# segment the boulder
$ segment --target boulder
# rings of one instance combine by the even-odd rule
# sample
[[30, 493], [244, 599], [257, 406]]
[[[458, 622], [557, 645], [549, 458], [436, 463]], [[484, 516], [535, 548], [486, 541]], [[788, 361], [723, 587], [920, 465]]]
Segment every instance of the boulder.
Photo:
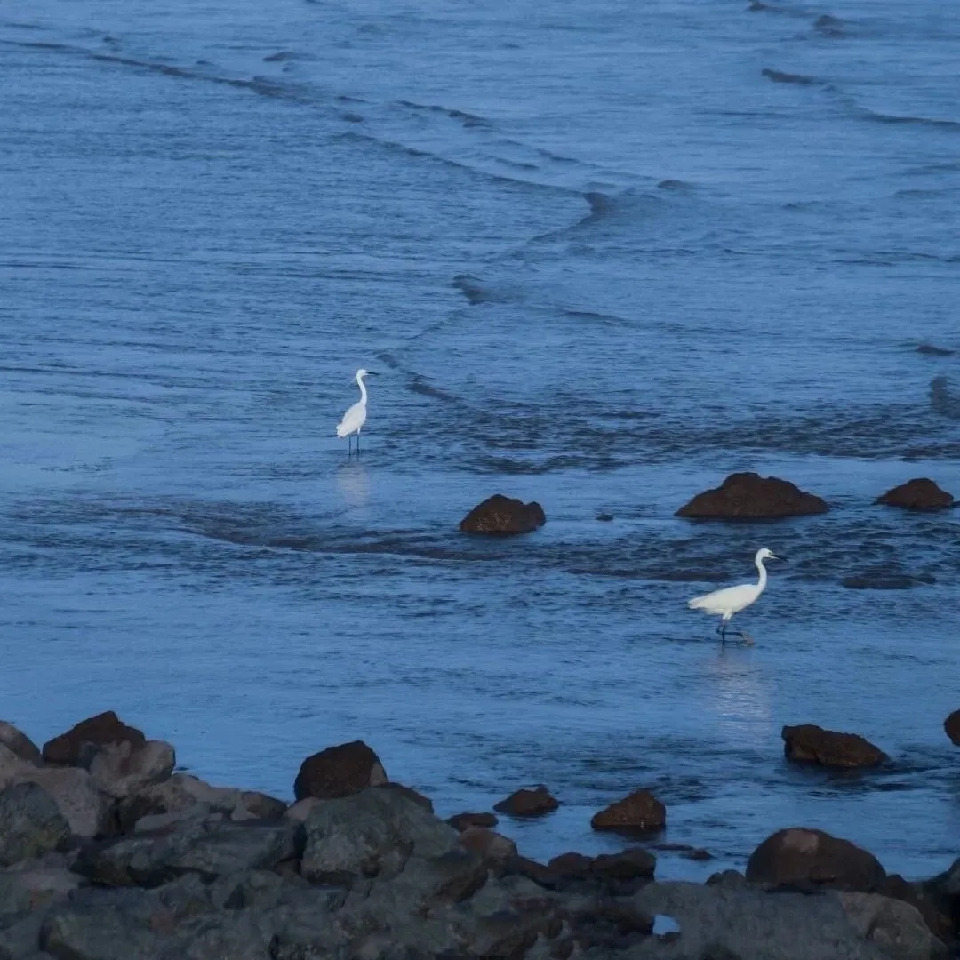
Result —
[[235, 820], [258, 819], [278, 819], [284, 815], [287, 806], [282, 801], [254, 791], [243, 791], [235, 788], [215, 787], [189, 774], [177, 773], [162, 781], [142, 788], [120, 801], [118, 808], [118, 817], [121, 830], [130, 830], [138, 820], [148, 815], [184, 812], [197, 803], [205, 804], [213, 811]]
[[71, 767], [35, 767], [22, 774], [19, 782], [30, 782], [38, 785], [55, 801], [61, 813], [68, 822], [71, 834], [78, 837], [89, 838], [109, 833], [112, 829], [112, 810], [109, 802], [96, 787], [90, 774], [82, 769]]
[[735, 473], [727, 477], [720, 487], [700, 493], [677, 511], [676, 516], [692, 518], [733, 519], [764, 519], [821, 514], [829, 509], [828, 504], [819, 497], [802, 491], [792, 483], [775, 477], [764, 478], [755, 473]]
[[954, 499], [952, 495], [943, 490], [933, 481], [927, 478], [915, 478], [893, 488], [877, 498], [876, 503], [911, 510], [923, 511], [932, 510], [938, 510], [954, 506]]
[[87, 768], [99, 789], [116, 799], [122, 799], [146, 787], [171, 777], [175, 764], [175, 755], [172, 745], [162, 741], [147, 741], [137, 746], [130, 740], [101, 744], [91, 758]]
[[4, 789], [0, 794], [0, 865], [5, 867], [23, 860], [37, 857], [46, 852], [55, 850], [65, 843], [70, 833], [69, 826], [55, 801], [40, 787], [34, 783], [24, 782]]
[[524, 504], [521, 500], [509, 498], [498, 493], [483, 501], [472, 509], [461, 521], [459, 526], [460, 532], [477, 534], [508, 535], [532, 532], [544, 524], [546, 519], [543, 509], [536, 501]]
[[513, 840], [494, 831], [480, 826], [467, 826], [459, 835], [460, 843], [464, 849], [477, 854], [485, 860], [500, 863], [510, 860], [517, 855], [517, 847]]
[[403, 869], [410, 857], [431, 858], [462, 852], [457, 831], [436, 817], [420, 804], [400, 792], [371, 788], [352, 796], [333, 799], [316, 806], [308, 815], [304, 824], [306, 842], [301, 861], [301, 875], [312, 881], [350, 884], [363, 877], [393, 878]]
[[404, 794], [405, 796], [424, 807], [432, 813], [434, 812], [433, 803], [429, 798], [413, 788], [398, 783], [390, 782], [385, 782], [379, 785], [379, 789], [389, 790]]
[[557, 800], [550, 794], [545, 786], [540, 785], [531, 789], [523, 788], [518, 790], [494, 805], [494, 810], [515, 817], [537, 817], [556, 810], [559, 805]]
[[40, 750], [31, 740], [16, 727], [8, 722], [0, 721], [0, 744], [4, 745], [18, 757], [32, 763], [39, 763], [41, 758]]
[[[662, 955], [681, 960], [855, 960], [946, 960], [944, 945], [932, 935], [915, 909], [907, 904], [879, 896], [856, 893], [824, 892], [817, 897], [798, 892], [767, 892], [752, 886], [661, 882], [644, 885], [631, 899], [634, 908], [648, 915], [671, 917], [679, 927], [680, 935], [669, 954], [665, 949]], [[660, 956], [661, 952], [650, 952], [650, 956]]]
[[298, 801], [310, 796], [326, 799], [342, 797], [358, 793], [362, 790], [384, 784], [388, 779], [382, 763], [376, 753], [363, 741], [358, 740], [327, 748], [306, 758], [302, 763], [294, 785], [295, 797]]
[[458, 830], [462, 831], [470, 827], [492, 828], [498, 824], [498, 819], [494, 814], [487, 812], [464, 812], [448, 818], [446, 822]]
[[785, 756], [791, 761], [838, 768], [866, 768], [880, 765], [888, 759], [884, 753], [860, 735], [825, 730], [813, 723], [791, 726], [787, 725], [782, 728], [781, 736], [785, 743]]
[[615, 881], [627, 881], [653, 878], [657, 858], [643, 847], [631, 847], [625, 850], [612, 854], [602, 854], [592, 858], [576, 852], [570, 852], [558, 855], [548, 862], [547, 869], [562, 878], [581, 880], [600, 878]]
[[0, 788], [14, 784], [37, 769], [37, 765], [30, 760], [26, 760], [4, 743], [0, 743]]
[[130, 742], [134, 746], [142, 746], [146, 741], [144, 734], [139, 730], [121, 722], [114, 711], [108, 711], [82, 721], [66, 732], [44, 744], [42, 755], [45, 762], [66, 765], [78, 764], [87, 744], [99, 745], [126, 742]]
[[644, 833], [664, 828], [666, 821], [666, 808], [649, 790], [639, 789], [594, 815], [590, 825], [597, 830], [609, 830], [624, 833]]
[[779, 886], [819, 886], [867, 892], [872, 892], [883, 883], [886, 875], [882, 866], [873, 855], [851, 843], [819, 830], [802, 828], [787, 828], [774, 833], [756, 848], [748, 860], [746, 875], [748, 881]]
[[960, 746], [960, 708], [950, 714], [944, 722], [944, 730], [951, 741], [956, 745]]
[[81, 852], [73, 869], [100, 886], [158, 886], [185, 874], [195, 874], [208, 881], [220, 876], [251, 869], [271, 869], [281, 862], [295, 856], [297, 849], [295, 839], [296, 827], [293, 823], [234, 822], [223, 820], [182, 819], [165, 830], [128, 836], [89, 847]]

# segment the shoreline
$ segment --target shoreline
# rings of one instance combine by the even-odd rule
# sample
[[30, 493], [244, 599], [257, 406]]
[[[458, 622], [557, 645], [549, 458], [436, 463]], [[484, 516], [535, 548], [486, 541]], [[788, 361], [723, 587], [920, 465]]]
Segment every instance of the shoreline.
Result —
[[472, 811], [441, 821], [427, 796], [390, 780], [380, 758], [361, 740], [329, 747], [304, 759], [295, 781], [293, 803], [239, 788], [215, 787], [177, 769], [172, 745], [151, 739], [110, 712], [87, 719], [39, 748], [11, 724], [0, 724], [0, 833], [0, 957], [111, 960], [115, 957], [292, 960], [327, 957], [387, 960], [402, 957], [505, 957], [544, 960], [590, 957], [739, 957], [744, 959], [946, 958], [957, 945], [960, 861], [939, 877], [915, 884], [888, 873], [871, 854], [840, 838], [800, 826], [777, 831], [756, 848], [742, 872], [720, 869], [702, 884], [657, 879], [657, 857], [663, 851], [706, 861], [708, 852], [657, 839], [670, 813], [648, 790], [637, 790], [594, 815], [592, 826], [618, 838], [619, 850], [591, 857], [570, 851], [541, 864], [522, 855], [509, 835], [511, 825], [554, 811], [558, 804], [545, 787], [522, 789], [494, 805], [496, 811]]

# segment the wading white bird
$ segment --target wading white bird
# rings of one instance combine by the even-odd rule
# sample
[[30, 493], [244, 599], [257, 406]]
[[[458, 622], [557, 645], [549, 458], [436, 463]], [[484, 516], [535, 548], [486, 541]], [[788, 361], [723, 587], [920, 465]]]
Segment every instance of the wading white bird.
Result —
[[361, 393], [361, 399], [348, 408], [336, 429], [338, 438], [348, 437], [348, 457], [351, 449], [351, 436], [356, 433], [357, 439], [357, 452], [359, 453], [360, 432], [366, 419], [367, 392], [364, 383], [364, 377], [375, 373], [362, 368], [357, 371], [355, 379]]
[[[764, 547], [757, 551], [755, 561], [759, 574], [758, 582], [720, 589], [705, 595], [691, 599], [688, 603], [689, 609], [702, 610], [711, 614], [723, 616], [716, 631], [725, 639], [726, 627], [734, 615], [754, 603], [765, 589], [767, 581], [767, 572], [764, 565], [764, 559], [785, 560], [786, 558], [777, 556], [769, 549]], [[742, 631], [733, 631], [739, 636], [744, 637]]]

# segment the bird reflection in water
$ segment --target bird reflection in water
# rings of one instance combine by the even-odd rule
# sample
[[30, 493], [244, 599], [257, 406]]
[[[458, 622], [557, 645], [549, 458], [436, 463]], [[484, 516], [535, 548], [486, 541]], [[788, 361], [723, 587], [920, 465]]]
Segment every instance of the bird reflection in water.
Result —
[[770, 685], [762, 666], [752, 659], [721, 648], [717, 656], [711, 659], [709, 666], [712, 681], [709, 685], [711, 692], [713, 710], [720, 724], [729, 730], [736, 731], [741, 738], [744, 734], [766, 738], [772, 718]]
[[345, 504], [349, 507], [361, 507], [366, 505], [369, 499], [370, 489], [370, 479], [364, 463], [359, 459], [354, 458], [341, 464], [337, 471], [337, 482]]

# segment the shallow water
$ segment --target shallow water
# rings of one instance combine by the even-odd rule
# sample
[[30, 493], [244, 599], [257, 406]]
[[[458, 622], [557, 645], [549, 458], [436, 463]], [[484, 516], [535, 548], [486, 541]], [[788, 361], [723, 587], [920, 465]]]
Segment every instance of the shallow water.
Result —
[[[375, 746], [392, 777], [430, 794], [442, 814], [486, 808], [514, 787], [543, 781], [564, 804], [545, 821], [504, 826], [529, 856], [616, 848], [622, 841], [590, 834], [589, 815], [634, 787], [649, 786], [668, 804], [668, 841], [707, 847], [717, 859], [702, 865], [665, 852], [659, 874], [697, 877], [744, 860], [761, 838], [784, 825], [815, 825], [868, 846], [890, 870], [922, 877], [953, 860], [960, 817], [960, 767], [940, 724], [960, 703], [956, 667], [957, 517], [910, 516], [870, 505], [889, 486], [925, 474], [960, 494], [960, 335], [956, 324], [960, 29], [940, 4], [853, 0], [842, 7], [721, 2], [519, 4], [238, 2], [9, 0], [0, 9], [0, 273], [1, 631], [3, 714], [40, 740], [103, 708], [177, 745], [179, 761], [206, 778], [287, 795], [304, 754], [358, 736]], [[739, 468], [786, 476], [831, 501], [829, 515], [762, 525], [691, 524], [672, 515], [693, 494]], [[891, 768], [864, 777], [789, 769], [781, 758], [780, 725], [799, 721], [860, 732], [892, 755]], [[751, 556], [763, 544], [791, 557], [760, 602], [740, 619], [756, 645], [718, 647], [710, 621], [685, 609], [687, 597], [751, 575]], [[533, 536], [504, 542], [467, 541], [455, 529], [466, 509], [496, 490], [543, 503], [549, 523]], [[361, 458], [349, 460], [333, 433], [360, 365], [377, 370]]]

